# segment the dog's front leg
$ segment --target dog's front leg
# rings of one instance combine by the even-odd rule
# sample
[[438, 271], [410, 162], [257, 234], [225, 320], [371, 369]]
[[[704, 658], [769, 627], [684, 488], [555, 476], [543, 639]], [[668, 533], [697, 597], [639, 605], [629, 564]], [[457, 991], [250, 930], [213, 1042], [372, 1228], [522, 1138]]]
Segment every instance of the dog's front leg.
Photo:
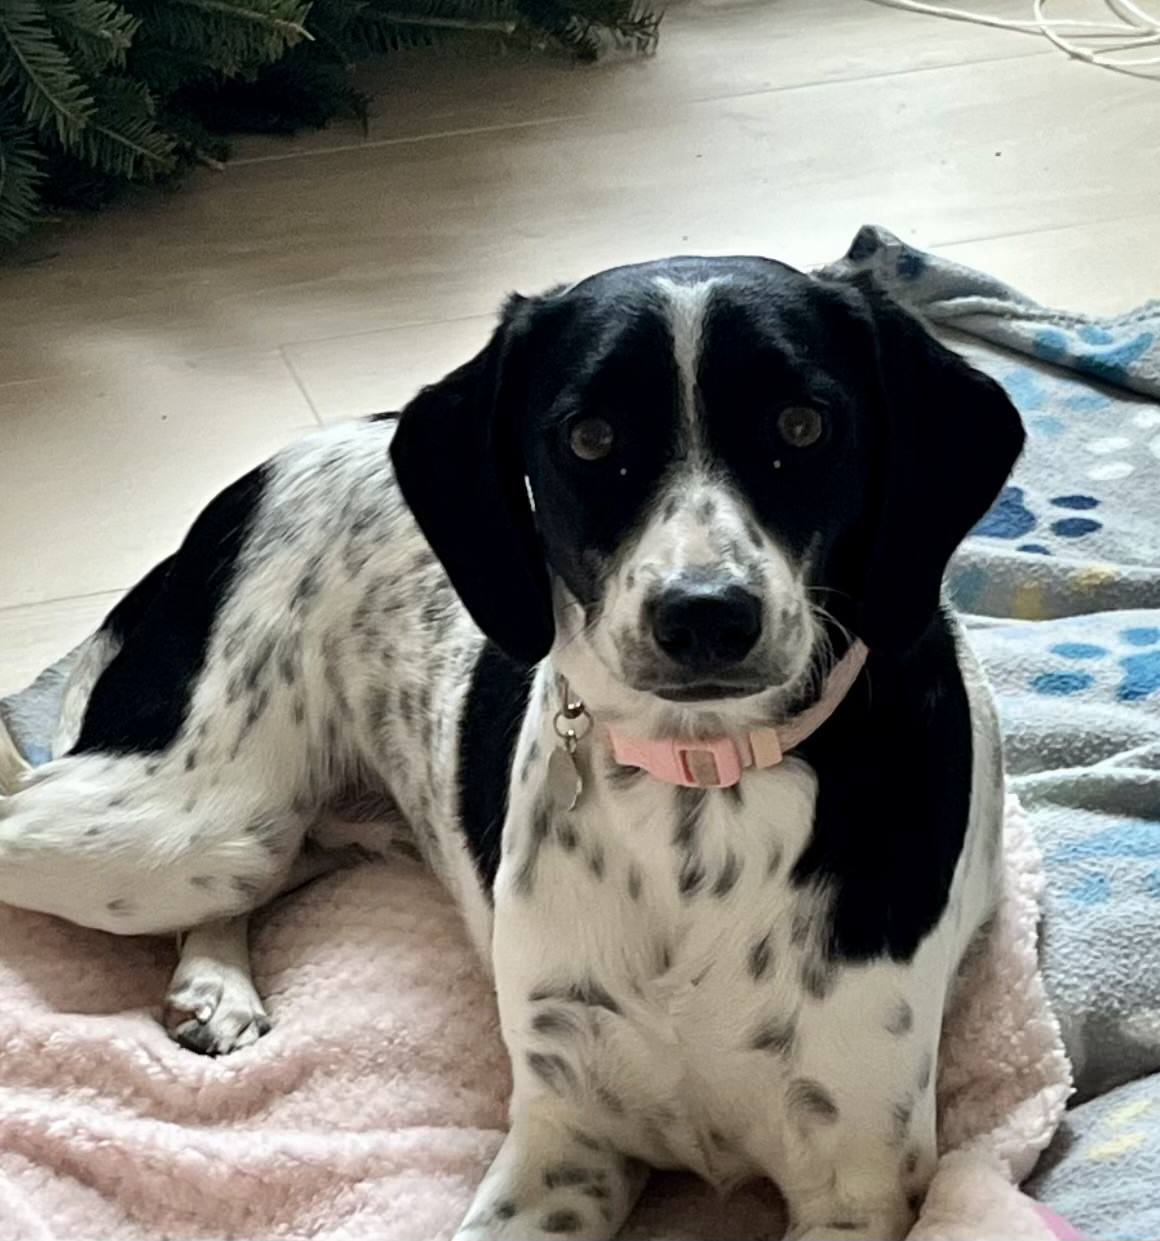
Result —
[[941, 1012], [940, 991], [922, 971], [885, 964], [854, 967], [826, 980], [800, 1014], [792, 1070], [786, 1081], [784, 1162], [776, 1177], [790, 1206], [794, 1241], [901, 1241], [912, 1226], [936, 1163], [934, 1082]]
[[536, 1241], [566, 1237], [582, 1241], [608, 1241], [619, 1231], [634, 1204], [646, 1179], [645, 1167], [585, 1132], [558, 1099], [539, 1098], [514, 1108], [511, 1127], [456, 1236], [456, 1241]]

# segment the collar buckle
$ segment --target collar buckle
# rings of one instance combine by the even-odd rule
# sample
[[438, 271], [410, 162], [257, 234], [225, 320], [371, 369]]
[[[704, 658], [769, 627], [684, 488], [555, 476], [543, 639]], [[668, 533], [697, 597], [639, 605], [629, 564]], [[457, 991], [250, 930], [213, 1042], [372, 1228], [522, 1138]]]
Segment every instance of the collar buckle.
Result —
[[705, 741], [672, 743], [674, 768], [679, 777], [676, 782], [685, 787], [712, 789], [728, 788], [739, 783], [742, 771], [742, 762], [735, 742], [729, 735]]

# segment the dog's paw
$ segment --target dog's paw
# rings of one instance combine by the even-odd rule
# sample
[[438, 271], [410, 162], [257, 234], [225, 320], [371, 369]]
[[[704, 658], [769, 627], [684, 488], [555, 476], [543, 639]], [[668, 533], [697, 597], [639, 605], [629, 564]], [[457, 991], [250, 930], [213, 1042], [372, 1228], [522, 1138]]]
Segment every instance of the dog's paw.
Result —
[[232, 971], [223, 971], [176, 979], [165, 1002], [163, 1023], [171, 1038], [186, 1049], [212, 1056], [224, 1055], [253, 1043], [271, 1029], [271, 1022], [249, 980]]

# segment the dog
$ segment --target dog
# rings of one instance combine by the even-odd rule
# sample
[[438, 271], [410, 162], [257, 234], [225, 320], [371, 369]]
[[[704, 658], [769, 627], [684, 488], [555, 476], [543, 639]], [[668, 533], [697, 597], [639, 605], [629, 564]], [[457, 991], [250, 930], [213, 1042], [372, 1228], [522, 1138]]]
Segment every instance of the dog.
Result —
[[993, 911], [1001, 859], [1002, 765], [995, 711], [941, 588], [948, 557], [997, 496], [1023, 445], [1021, 420], [1000, 386], [943, 346], [869, 282], [824, 280], [763, 258], [682, 258], [618, 268], [532, 298], [510, 297], [483, 351], [394, 414], [326, 429], [287, 449], [225, 490], [199, 516], [179, 550], [133, 588], [81, 650], [66, 691], [53, 759], [0, 804], [0, 900], [117, 934], [181, 933], [181, 957], [164, 1010], [167, 1029], [189, 1048], [220, 1055], [255, 1041], [270, 1025], [249, 973], [245, 922], [250, 911], [333, 864], [324, 828], [339, 808], [372, 799], [381, 840], [402, 823], [451, 893], [493, 978], [513, 1075], [510, 1130], [457, 1235], [461, 1238], [612, 1238], [653, 1167], [690, 1169], [722, 1189], [759, 1175], [781, 1187], [795, 1238], [901, 1238], [910, 1226], [937, 1160], [934, 1090], [942, 1015], [960, 962]]

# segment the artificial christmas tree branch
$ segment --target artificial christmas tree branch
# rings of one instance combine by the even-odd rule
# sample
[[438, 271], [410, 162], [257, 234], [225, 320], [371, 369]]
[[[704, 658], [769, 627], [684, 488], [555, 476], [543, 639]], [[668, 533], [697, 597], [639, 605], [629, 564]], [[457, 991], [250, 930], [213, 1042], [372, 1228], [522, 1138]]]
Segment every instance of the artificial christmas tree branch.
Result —
[[557, 46], [580, 58], [592, 59], [606, 42], [618, 42], [642, 53], [653, 49], [658, 19], [638, 7], [640, 0], [0, 0], [0, 245], [15, 241], [32, 227], [48, 203], [96, 205], [126, 185], [168, 176], [196, 162], [218, 163], [227, 153], [220, 134], [245, 128], [290, 132], [304, 125], [321, 125], [337, 115], [365, 115], [366, 101], [349, 82], [350, 65], [368, 55], [471, 33]]

